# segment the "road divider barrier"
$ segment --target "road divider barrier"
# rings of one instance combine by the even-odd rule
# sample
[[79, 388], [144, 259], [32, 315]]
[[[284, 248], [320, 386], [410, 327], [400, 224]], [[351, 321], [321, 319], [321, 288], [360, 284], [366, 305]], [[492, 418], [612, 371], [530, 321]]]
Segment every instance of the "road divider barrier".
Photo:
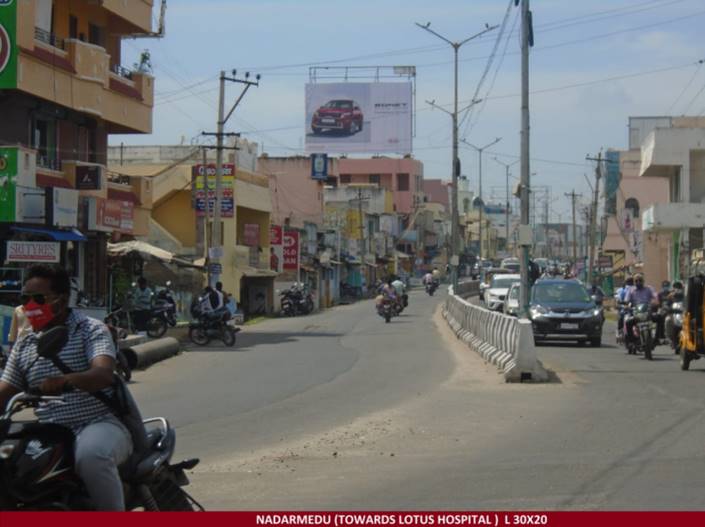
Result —
[[548, 374], [537, 358], [531, 321], [515, 318], [474, 305], [463, 298], [471, 296], [469, 292], [475, 286], [479, 292], [479, 282], [467, 282], [459, 285], [457, 295], [451, 285], [443, 310], [443, 316], [458, 338], [483, 357], [486, 361], [496, 365], [503, 374], [507, 382], [522, 382], [526, 381], [541, 382], [548, 382]]

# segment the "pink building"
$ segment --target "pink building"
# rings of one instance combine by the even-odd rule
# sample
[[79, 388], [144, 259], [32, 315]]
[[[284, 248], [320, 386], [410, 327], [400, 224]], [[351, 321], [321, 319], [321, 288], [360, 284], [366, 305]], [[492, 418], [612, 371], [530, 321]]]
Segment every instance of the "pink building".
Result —
[[[324, 204], [323, 193], [324, 183], [311, 179], [311, 161], [309, 157], [298, 156], [290, 157], [273, 157], [263, 156], [258, 159], [258, 172], [269, 176], [271, 198], [273, 210], [272, 215], [272, 223], [276, 225], [283, 225], [287, 224], [293, 227], [302, 228], [306, 222], [323, 225]], [[329, 174], [333, 175], [337, 174], [337, 160], [330, 158], [329, 163]]]
[[[392, 193], [395, 212], [402, 214], [411, 214], [416, 206], [423, 203], [423, 162], [410, 158], [396, 158], [377, 157], [368, 159], [340, 158], [337, 163], [338, 185], [359, 184], [376, 184]], [[329, 170], [329, 174], [334, 174], [334, 171]]]
[[447, 211], [450, 207], [449, 193], [450, 183], [446, 181], [438, 179], [428, 179], [423, 181], [423, 190], [426, 197], [426, 202], [431, 203], [437, 203], [443, 205]]

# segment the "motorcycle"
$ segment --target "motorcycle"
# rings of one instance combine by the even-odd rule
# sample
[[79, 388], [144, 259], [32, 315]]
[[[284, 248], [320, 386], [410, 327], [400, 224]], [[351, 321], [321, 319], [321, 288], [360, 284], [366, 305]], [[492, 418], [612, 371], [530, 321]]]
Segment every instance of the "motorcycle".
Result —
[[313, 298], [307, 287], [296, 284], [280, 293], [281, 301], [281, 311], [283, 316], [290, 316], [307, 315], [313, 312], [314, 308]]
[[639, 304], [631, 310], [631, 312], [625, 318], [625, 335], [628, 320], [633, 320], [631, 337], [627, 343], [628, 354], [644, 353], [646, 360], [652, 360], [652, 353], [655, 346], [654, 339], [654, 324], [652, 320], [651, 307], [649, 304]]
[[433, 296], [439, 285], [438, 281], [433, 281], [426, 284], [426, 291], [429, 296]]
[[625, 344], [624, 331], [625, 333], [625, 320], [627, 315], [630, 311], [628, 306], [626, 303], [617, 301], [618, 313], [618, 322], [616, 333], [616, 344]]
[[[4, 481], [0, 489], [0, 510], [69, 511], [91, 510], [93, 506], [83, 483], [74, 471], [74, 435], [69, 429], [57, 424], [13, 419], [17, 414], [50, 402], [63, 401], [63, 396], [47, 396], [31, 389], [15, 395], [7, 404], [0, 418], [0, 480]], [[114, 398], [115, 404], [124, 408], [123, 421], [132, 434], [136, 447], [132, 457], [119, 469], [124, 486], [126, 510], [141, 508], [148, 511], [185, 511], [204, 510], [202, 506], [182, 488], [189, 483], [185, 470], [191, 470], [199, 463], [199, 459], [189, 459], [176, 464], [171, 463], [176, 441], [175, 431], [164, 417], [142, 420], [136, 405], [122, 380], [116, 376], [113, 384], [114, 392], [124, 394], [122, 405]], [[55, 360], [68, 338], [68, 327], [57, 326], [39, 335], [38, 352], [40, 357]], [[67, 385], [65, 392], [73, 391], [72, 387]], [[67, 366], [66, 373], [72, 373]]]
[[670, 342], [671, 347], [676, 355], [680, 354], [680, 336], [683, 325], [684, 307], [682, 302], [672, 302], [664, 323], [666, 335]]
[[124, 351], [120, 346], [120, 341], [124, 339], [128, 336], [127, 331], [118, 327], [111, 325], [107, 317], [103, 320], [110, 332], [116, 352], [116, 359], [115, 370], [125, 382], [130, 382], [133, 367]]
[[385, 319], [385, 323], [389, 323], [394, 315], [395, 308], [394, 307], [396, 303], [390, 299], [386, 298], [378, 303], [377, 307], [378, 313], [381, 317]]
[[206, 309], [204, 304], [211, 301], [206, 297], [202, 296], [195, 300], [191, 307], [191, 313], [195, 320], [189, 324], [189, 339], [195, 344], [201, 346], [207, 346], [213, 338], [218, 338], [223, 341], [224, 345], [228, 347], [234, 346], [236, 342], [236, 334], [242, 330], [234, 326], [234, 322], [231, 318], [231, 314], [227, 307], [223, 307], [213, 311]]

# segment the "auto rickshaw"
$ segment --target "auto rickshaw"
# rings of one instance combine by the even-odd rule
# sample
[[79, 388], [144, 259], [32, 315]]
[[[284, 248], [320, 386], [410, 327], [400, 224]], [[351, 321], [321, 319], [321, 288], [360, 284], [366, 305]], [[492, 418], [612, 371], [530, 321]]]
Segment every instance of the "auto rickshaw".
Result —
[[687, 281], [683, 320], [683, 325], [680, 335], [680, 362], [681, 370], [688, 370], [692, 361], [705, 357], [705, 341], [703, 328], [705, 319], [705, 258], [695, 258], [690, 266], [693, 274]]

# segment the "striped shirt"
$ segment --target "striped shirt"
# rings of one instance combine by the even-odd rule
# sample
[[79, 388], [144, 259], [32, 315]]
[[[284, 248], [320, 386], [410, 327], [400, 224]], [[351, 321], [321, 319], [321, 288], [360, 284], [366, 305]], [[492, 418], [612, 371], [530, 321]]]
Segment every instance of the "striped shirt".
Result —
[[[102, 354], [115, 359], [116, 353], [109, 329], [101, 322], [72, 309], [66, 322], [69, 332], [68, 342], [58, 356], [75, 373], [89, 370], [91, 361]], [[62, 372], [48, 359], [37, 356], [37, 334], [33, 331], [28, 331], [14, 346], [1, 380], [21, 391], [31, 388], [37, 388], [45, 378], [63, 376]], [[86, 424], [111, 413], [105, 404], [86, 392], [76, 391], [63, 395], [63, 401], [44, 403], [34, 411], [40, 422], [51, 422], [71, 428], [76, 431]], [[103, 390], [108, 395], [112, 395], [112, 390]]]

